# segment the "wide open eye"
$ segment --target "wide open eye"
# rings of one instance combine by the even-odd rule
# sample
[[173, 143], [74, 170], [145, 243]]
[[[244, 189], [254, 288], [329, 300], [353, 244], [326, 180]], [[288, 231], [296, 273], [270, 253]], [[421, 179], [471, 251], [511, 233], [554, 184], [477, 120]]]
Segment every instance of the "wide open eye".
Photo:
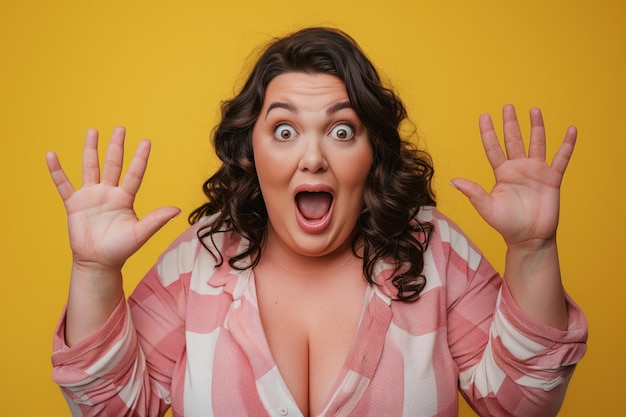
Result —
[[354, 135], [354, 129], [350, 125], [343, 123], [344, 124], [339, 124], [334, 127], [331, 132], [331, 136], [336, 139], [341, 140], [347, 140], [351, 139]]
[[296, 130], [291, 126], [287, 124], [280, 124], [275, 128], [274, 132], [274, 136], [276, 139], [281, 141], [288, 140], [295, 138], [297, 134]]

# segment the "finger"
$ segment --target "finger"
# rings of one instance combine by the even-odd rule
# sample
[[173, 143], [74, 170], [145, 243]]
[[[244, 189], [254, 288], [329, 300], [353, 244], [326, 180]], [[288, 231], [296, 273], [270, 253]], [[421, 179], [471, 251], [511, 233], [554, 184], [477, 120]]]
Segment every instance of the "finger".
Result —
[[119, 126], [114, 129], [108, 146], [102, 173], [102, 182], [111, 185], [116, 186], [118, 183], [121, 175], [123, 163], [125, 129]]
[[100, 171], [97, 146], [98, 146], [98, 131], [94, 129], [90, 129], [87, 131], [83, 154], [82, 178], [83, 186], [93, 185], [98, 183], [100, 180]]
[[64, 172], [61, 166], [57, 156], [54, 152], [48, 152], [46, 155], [46, 163], [52, 179], [63, 201], [65, 201], [71, 197], [75, 191], [73, 186]]
[[539, 109], [535, 108], [530, 110], [531, 131], [529, 149], [529, 157], [538, 160], [545, 161], [546, 155], [546, 140], [545, 129], [542, 114]]
[[566, 132], [565, 138], [554, 157], [551, 164], [552, 168], [556, 170], [560, 175], [564, 174], [573, 153], [577, 137], [577, 130], [575, 126], [570, 126]]
[[483, 146], [487, 157], [492, 168], [495, 169], [506, 161], [506, 157], [498, 140], [496, 132], [495, 132], [491, 118], [489, 114], [482, 114], [479, 119], [479, 125]]
[[472, 181], [460, 178], [455, 178], [449, 182], [453, 187], [457, 189], [466, 196], [477, 211], [484, 218], [491, 210], [491, 199], [488, 193], [478, 184]]
[[505, 148], [509, 159], [516, 159], [526, 157], [525, 150], [521, 133], [514, 106], [509, 104], [503, 107], [503, 124]]
[[149, 140], [142, 140], [139, 144], [132, 161], [122, 183], [122, 188], [128, 193], [135, 196], [142, 182], [146, 169], [151, 147], [151, 144]]
[[174, 217], [178, 216], [182, 211], [176, 207], [162, 207], [151, 212], [138, 222], [136, 230], [136, 238], [139, 244], [143, 244], [144, 243]]

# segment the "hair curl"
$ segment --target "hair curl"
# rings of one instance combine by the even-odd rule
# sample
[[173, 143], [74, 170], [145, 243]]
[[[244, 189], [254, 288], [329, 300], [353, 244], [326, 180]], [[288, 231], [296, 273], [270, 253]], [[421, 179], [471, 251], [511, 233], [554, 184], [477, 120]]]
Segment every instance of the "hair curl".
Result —
[[[252, 133], [255, 122], [260, 113], [268, 84], [278, 75], [289, 72], [322, 73], [336, 76], [344, 82], [351, 105], [368, 132], [374, 156], [364, 191], [364, 203], [358, 219], [352, 243], [353, 252], [357, 255], [357, 245], [362, 242], [363, 272], [368, 282], [374, 283], [375, 266], [380, 260], [392, 261], [395, 268], [391, 281], [398, 291], [397, 299], [408, 302], [416, 300], [427, 282], [423, 273], [424, 255], [433, 225], [416, 221], [415, 217], [421, 206], [436, 204], [431, 184], [434, 171], [430, 156], [399, 136], [400, 123], [408, 117], [402, 102], [391, 89], [384, 87], [375, 68], [352, 38], [340, 30], [328, 28], [306, 28], [271, 43], [260, 56], [240, 93], [230, 100], [222, 103], [222, 119], [213, 132], [214, 148], [223, 165], [203, 185], [203, 190], [209, 201], [190, 213], [189, 222], [193, 224], [204, 216], [214, 215], [213, 221], [200, 229], [197, 236], [202, 239], [227, 231], [234, 231], [249, 241], [249, 245], [230, 259], [229, 264], [236, 269], [246, 269], [256, 266], [260, 258], [267, 229], [268, 217], [255, 169], [252, 144]], [[208, 248], [221, 265], [224, 257]], [[249, 258], [251, 262], [241, 263]]]

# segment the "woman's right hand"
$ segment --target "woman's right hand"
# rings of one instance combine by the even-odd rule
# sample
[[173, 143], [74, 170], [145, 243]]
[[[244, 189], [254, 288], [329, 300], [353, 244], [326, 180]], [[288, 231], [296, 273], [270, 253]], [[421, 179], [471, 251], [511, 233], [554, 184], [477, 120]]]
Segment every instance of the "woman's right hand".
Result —
[[125, 129], [117, 126], [112, 133], [101, 175], [98, 157], [98, 132], [92, 129], [87, 132], [84, 150], [82, 171], [83, 177], [82, 188], [76, 190], [61, 167], [58, 158], [54, 152], [48, 152], [47, 157], [48, 169], [66, 208], [71, 249], [75, 266], [86, 268], [119, 270], [128, 258], [133, 254], [154, 234], [172, 218], [179, 214], [180, 210], [174, 207], [162, 207], [151, 212], [142, 219], [138, 219], [133, 208], [135, 196], [140, 186], [146, 169], [151, 143], [147, 140], [141, 141], [121, 184], [119, 184], [123, 162]]
[[181, 212], [177, 207], [162, 207], [151, 212], [142, 219], [138, 219], [133, 207], [136, 194], [140, 186], [146, 169], [151, 143], [145, 139], [140, 144], [120, 185], [123, 161], [125, 128], [117, 127], [112, 134], [101, 175], [98, 156], [98, 133], [94, 130], [88, 130], [84, 148], [82, 176], [83, 182], [81, 189], [75, 189], [64, 172], [55, 153], [50, 151], [46, 157], [49, 171], [66, 208], [70, 242], [73, 258], [69, 293], [65, 321], [65, 340], [69, 347], [98, 330], [119, 303], [123, 293], [121, 268], [128, 258], [133, 254], [154, 234], [171, 219]]

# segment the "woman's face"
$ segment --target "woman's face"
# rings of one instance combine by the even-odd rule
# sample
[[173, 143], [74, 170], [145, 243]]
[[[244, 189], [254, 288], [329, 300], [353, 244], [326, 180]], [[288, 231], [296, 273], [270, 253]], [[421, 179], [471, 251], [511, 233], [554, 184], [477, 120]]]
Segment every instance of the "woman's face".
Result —
[[257, 174], [269, 217], [268, 244], [278, 244], [285, 250], [312, 257], [328, 255], [340, 249], [348, 248], [363, 202], [363, 191], [373, 157], [372, 147], [366, 130], [351, 107], [345, 86], [339, 78], [326, 74], [295, 73], [280, 74], [268, 84], [262, 108], [253, 130], [253, 148]]

